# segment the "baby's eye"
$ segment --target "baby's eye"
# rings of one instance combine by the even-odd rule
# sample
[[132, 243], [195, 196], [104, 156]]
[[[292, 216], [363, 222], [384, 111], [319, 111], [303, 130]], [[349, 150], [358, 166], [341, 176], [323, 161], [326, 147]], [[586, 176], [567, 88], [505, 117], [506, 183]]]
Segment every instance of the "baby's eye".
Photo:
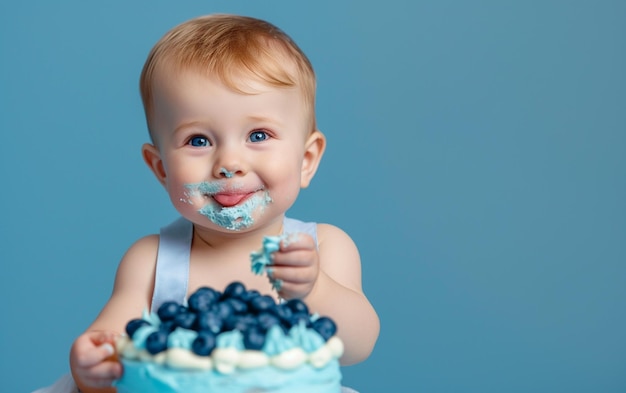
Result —
[[269, 136], [266, 131], [256, 130], [258, 131], [253, 131], [248, 139], [252, 142], [259, 142], [267, 140]]
[[194, 136], [189, 139], [189, 140], [188, 144], [195, 147], [205, 147], [210, 145], [208, 138], [201, 136]]

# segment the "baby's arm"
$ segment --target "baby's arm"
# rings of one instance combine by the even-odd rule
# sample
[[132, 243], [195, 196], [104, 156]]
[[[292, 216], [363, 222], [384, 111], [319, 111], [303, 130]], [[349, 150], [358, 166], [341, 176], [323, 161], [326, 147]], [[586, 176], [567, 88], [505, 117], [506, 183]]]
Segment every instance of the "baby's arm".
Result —
[[272, 279], [282, 281], [279, 293], [284, 298], [302, 297], [308, 305], [311, 311], [332, 317], [338, 325], [338, 333], [345, 345], [345, 352], [341, 360], [344, 365], [357, 363], [366, 359], [372, 351], [379, 333], [379, 319], [374, 309], [362, 291], [361, 276], [361, 264], [358, 250], [351, 238], [342, 230], [331, 225], [318, 224], [318, 237], [319, 251], [316, 252], [313, 239], [308, 236], [291, 237], [282, 243], [280, 251], [273, 255], [273, 265], [270, 269]]
[[70, 364], [73, 377], [82, 393], [113, 393], [116, 389], [110, 388], [112, 381], [121, 377], [122, 371], [121, 365], [112, 355], [115, 339], [123, 332], [127, 321], [138, 316], [148, 307], [153, 287], [155, 263], [158, 244], [158, 236], [148, 236], [138, 241], [127, 251], [119, 265], [112, 294], [107, 303], [91, 326], [80, 336], [75, 341], [70, 352]]

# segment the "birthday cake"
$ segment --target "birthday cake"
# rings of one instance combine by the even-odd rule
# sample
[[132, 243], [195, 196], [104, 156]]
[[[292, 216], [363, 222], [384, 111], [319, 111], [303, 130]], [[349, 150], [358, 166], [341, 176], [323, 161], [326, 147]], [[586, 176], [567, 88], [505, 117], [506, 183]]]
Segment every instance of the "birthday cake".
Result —
[[336, 334], [336, 325], [331, 318], [310, 313], [306, 304], [298, 299], [277, 303], [271, 296], [247, 289], [241, 282], [232, 282], [221, 292], [209, 287], [202, 287], [192, 294], [184, 304], [165, 302], [153, 313], [144, 312], [143, 318], [128, 321], [125, 335], [118, 341], [117, 350], [124, 369], [122, 378], [114, 383], [119, 393], [295, 393], [339, 393], [341, 389], [341, 375], [338, 358], [343, 354], [343, 344]]

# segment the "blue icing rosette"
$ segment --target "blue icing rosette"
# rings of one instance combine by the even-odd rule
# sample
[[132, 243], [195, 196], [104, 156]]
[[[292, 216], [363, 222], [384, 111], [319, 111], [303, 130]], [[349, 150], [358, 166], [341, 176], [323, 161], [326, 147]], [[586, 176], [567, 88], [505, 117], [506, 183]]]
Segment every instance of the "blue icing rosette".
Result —
[[270, 328], [267, 332], [264, 346], [263, 347], [263, 352], [270, 356], [274, 356], [293, 348], [296, 347], [296, 344], [292, 338], [286, 335], [281, 327], [275, 325]]
[[198, 333], [192, 330], [180, 328], [177, 328], [169, 334], [167, 342], [167, 348], [178, 348], [191, 349], [193, 340], [198, 336]]
[[146, 340], [149, 335], [154, 332], [158, 330], [158, 327], [154, 325], [145, 325], [138, 328], [133, 335], [132, 339], [134, 344], [135, 348], [140, 349], [146, 349]]
[[145, 308], [142, 314], [142, 319], [148, 322], [152, 325], [156, 327], [157, 327], [161, 324], [161, 320], [156, 312], [150, 312], [146, 309]]
[[216, 339], [216, 347], [221, 348], [234, 348], [240, 351], [245, 349], [243, 342], [243, 336], [241, 332], [237, 330], [233, 330], [231, 331], [223, 332], [218, 335]]
[[289, 330], [289, 337], [294, 341], [296, 345], [300, 346], [305, 352], [310, 353], [314, 352], [321, 347], [325, 345], [325, 341], [323, 337], [313, 329], [308, 329], [303, 321], [299, 321], [301, 322], [294, 326]]

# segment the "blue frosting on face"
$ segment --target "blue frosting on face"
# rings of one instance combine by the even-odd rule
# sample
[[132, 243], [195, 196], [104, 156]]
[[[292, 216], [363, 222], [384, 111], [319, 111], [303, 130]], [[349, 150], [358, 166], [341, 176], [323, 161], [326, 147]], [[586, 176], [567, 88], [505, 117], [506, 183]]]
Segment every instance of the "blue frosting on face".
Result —
[[224, 174], [226, 178], [232, 178], [234, 176], [234, 172], [231, 172], [227, 170], [228, 169], [222, 167], [221, 169], [220, 167], [220, 173], [222, 173]]
[[[260, 195], [254, 195], [240, 205], [229, 207], [224, 207], [209, 201], [197, 211], [215, 224], [227, 229], [235, 231], [247, 228], [254, 224], [253, 214], [258, 213], [262, 213], [265, 208], [272, 200], [267, 190]], [[198, 195], [207, 196], [214, 195], [224, 190], [224, 181], [214, 181], [212, 182], [203, 182], [184, 185], [188, 190], [186, 196], [190, 199], [180, 199], [188, 203], [192, 203], [191, 198]], [[225, 171], [227, 178], [230, 172]]]
[[243, 204], [231, 207], [226, 207], [216, 206], [212, 204], [207, 204], [199, 210], [199, 213], [210, 219], [214, 223], [224, 228], [236, 231], [250, 227], [254, 223], [253, 214], [258, 211], [260, 213], [272, 200], [266, 191], [261, 195], [254, 195], [244, 202]]
[[212, 195], [217, 193], [223, 190], [223, 183], [218, 181], [216, 182], [203, 182], [191, 184], [186, 185], [186, 188], [190, 191], [191, 195], [198, 193], [204, 195]]

